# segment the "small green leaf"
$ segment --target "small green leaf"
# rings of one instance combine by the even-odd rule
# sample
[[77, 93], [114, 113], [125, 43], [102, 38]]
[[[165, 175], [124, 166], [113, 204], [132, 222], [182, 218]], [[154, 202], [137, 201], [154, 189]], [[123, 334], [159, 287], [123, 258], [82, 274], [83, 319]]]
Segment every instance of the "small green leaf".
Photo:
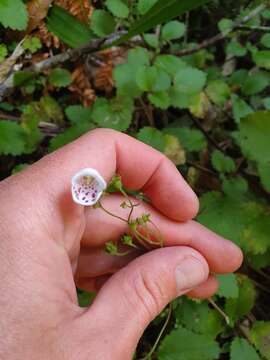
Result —
[[162, 152], [164, 151], [165, 147], [165, 140], [164, 136], [161, 131], [158, 130], [154, 128], [148, 127], [143, 127], [139, 132], [137, 136], [137, 139], [145, 143]]
[[121, 18], [127, 18], [129, 14], [129, 9], [127, 5], [124, 1], [120, 0], [106, 0], [106, 5], [110, 12], [115, 16]]
[[26, 135], [22, 127], [21, 126], [14, 122], [2, 120], [0, 122], [0, 154], [9, 155], [14, 155], [14, 156], [23, 154], [24, 153], [26, 144]]
[[0, 0], [0, 22], [5, 28], [9, 27], [14, 30], [19, 30], [21, 31], [26, 29], [28, 20], [28, 15], [26, 6], [22, 0]]
[[222, 297], [229, 298], [237, 298], [239, 293], [239, 290], [236, 277], [234, 274], [228, 274], [226, 275], [217, 275], [217, 278], [219, 282], [219, 289], [217, 294]]
[[158, 0], [139, 0], [137, 6], [137, 7], [139, 14], [143, 15], [147, 13], [153, 6], [154, 5], [156, 4]]
[[181, 298], [178, 306], [174, 312], [177, 321], [177, 325], [179, 323], [187, 329], [199, 334], [208, 335], [212, 336], [213, 339], [223, 330], [222, 321], [220, 314], [218, 314], [216, 310], [210, 309], [207, 302], [198, 302], [185, 298]]
[[255, 349], [243, 338], [235, 337], [231, 345], [230, 358], [230, 360], [238, 360], [242, 359], [249, 360], [260, 360], [260, 358], [257, 353]]
[[164, 26], [161, 33], [162, 40], [167, 41], [175, 40], [180, 38], [185, 34], [186, 28], [185, 24], [179, 21], [174, 20], [164, 25]]
[[270, 48], [270, 34], [264, 34], [261, 39], [260, 41], [262, 45], [268, 48]]
[[232, 158], [229, 157], [224, 155], [221, 151], [215, 150], [212, 155], [212, 164], [215, 169], [216, 170], [221, 173], [230, 173], [235, 171], [236, 170], [236, 166], [235, 163]]
[[252, 342], [256, 348], [265, 359], [270, 360], [270, 322], [258, 321], [256, 321], [253, 325], [251, 330], [250, 333], [250, 337], [252, 341]]
[[231, 20], [225, 18], [220, 21], [219, 20], [218, 27], [220, 31], [221, 31], [223, 35], [226, 35], [232, 31], [234, 24], [235, 23]]
[[91, 120], [92, 109], [84, 107], [81, 105], [71, 105], [66, 108], [65, 111], [67, 117], [73, 125], [81, 122], [90, 122]]
[[229, 317], [232, 323], [234, 323], [239, 319], [246, 315], [251, 311], [254, 306], [256, 297], [256, 292], [253, 284], [251, 280], [247, 277], [242, 275], [237, 275], [237, 279], [239, 291], [239, 295], [234, 298], [227, 298], [225, 305], [225, 312]]
[[232, 94], [233, 115], [236, 122], [237, 123], [239, 123], [241, 119], [254, 112], [252, 108], [242, 99], [238, 96], [234, 94], [233, 96]]
[[247, 49], [243, 46], [237, 41], [236, 40], [232, 40], [228, 45], [226, 49], [227, 54], [232, 55], [238, 57], [242, 57], [246, 55], [247, 53]]
[[208, 360], [218, 359], [219, 354], [220, 350], [217, 342], [213, 340], [212, 336], [204, 334], [197, 334], [180, 326], [175, 330], [174, 330], [168, 335], [164, 339], [159, 348], [158, 353], [158, 360], [197, 360], [199, 359]]
[[56, 68], [52, 70], [49, 75], [49, 81], [53, 86], [60, 87], [65, 87], [71, 84], [72, 82], [72, 80], [70, 72], [68, 70], [60, 68]]
[[190, 152], [199, 152], [206, 148], [207, 147], [207, 143], [204, 136], [200, 131], [196, 129], [192, 129], [188, 127], [176, 127], [172, 126], [172, 127], [165, 128], [163, 131], [167, 134], [170, 134], [176, 136], [185, 149]]
[[226, 102], [230, 99], [231, 93], [230, 87], [229, 87], [225, 81], [221, 80], [216, 80], [209, 82], [209, 83], [206, 89], [206, 92], [210, 99], [213, 103], [219, 106], [224, 106]]
[[263, 71], [259, 71], [257, 72], [252, 74], [247, 77], [244, 82], [242, 88], [242, 93], [245, 95], [249, 96], [257, 94], [261, 92], [267, 88], [270, 84], [270, 77], [268, 73]]
[[164, 110], [168, 108], [170, 105], [170, 98], [167, 92], [165, 91], [161, 91], [163, 92], [158, 92], [151, 94], [148, 95], [148, 98], [152, 104], [156, 107]]
[[23, 44], [23, 48], [26, 50], [28, 50], [32, 53], [34, 53], [38, 51], [38, 50], [42, 48], [42, 46], [41, 42], [39, 38], [35, 36], [31, 37], [28, 37], [24, 40]]
[[186, 68], [188, 66], [187, 65], [183, 60], [176, 56], [172, 55], [160, 55], [156, 58], [155, 65], [157, 67], [159, 67], [165, 71], [170, 75], [174, 77], [180, 69]]
[[108, 12], [104, 10], [94, 10], [94, 11], [91, 17], [91, 28], [94, 32], [94, 33], [100, 37], [102, 37], [106, 36], [110, 34], [114, 31], [116, 24], [115, 20], [114, 19], [109, 12]]
[[152, 66], [145, 66], [140, 68], [137, 74], [136, 80], [137, 84], [142, 91], [146, 91], [150, 92], [154, 87], [158, 79], [158, 71], [156, 67]]
[[207, 77], [206, 73], [199, 70], [195, 68], [189, 67], [188, 67], [178, 71], [175, 78], [175, 86], [176, 90], [183, 93], [188, 95], [192, 95], [202, 91], [206, 83], [206, 79]]
[[269, 140], [270, 136], [270, 111], [260, 111], [248, 116], [241, 120], [240, 125], [239, 141], [243, 154], [249, 159], [255, 161], [259, 163], [267, 163], [270, 159], [270, 144]]
[[133, 100], [127, 98], [116, 98], [109, 101], [104, 98], [98, 98], [95, 103], [93, 108], [92, 117], [93, 121], [101, 127], [110, 128], [120, 131], [124, 131], [128, 129], [130, 125], [132, 120], [133, 110]]
[[155, 34], [144, 34], [144, 36], [143, 36], [146, 43], [151, 47], [155, 49], [157, 49], [159, 45], [159, 39], [157, 35]]

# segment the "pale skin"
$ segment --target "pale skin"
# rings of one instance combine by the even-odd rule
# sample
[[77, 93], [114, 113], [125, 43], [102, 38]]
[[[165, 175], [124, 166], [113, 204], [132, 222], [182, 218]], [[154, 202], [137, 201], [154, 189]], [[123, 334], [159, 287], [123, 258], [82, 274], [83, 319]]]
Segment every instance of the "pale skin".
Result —
[[[242, 253], [235, 245], [210, 231], [192, 220], [198, 212], [198, 199], [171, 162], [158, 152], [126, 135], [110, 130], [99, 129], [91, 132], [58, 151], [44, 158], [24, 171], [1, 182], [0, 187], [0, 273], [1, 277], [0, 288], [0, 357], [7, 360], [28, 359], [79, 359], [125, 360], [131, 359], [141, 335], [152, 319], [158, 315], [167, 304], [178, 296], [185, 294], [199, 298], [208, 298], [216, 292], [218, 284], [212, 273], [226, 273], [234, 271], [242, 264]], [[151, 199], [152, 205], [137, 207], [135, 217], [144, 212], [150, 213], [152, 221], [157, 224], [165, 240], [165, 247], [137, 257], [135, 253], [123, 258], [108, 256], [104, 251], [104, 245], [107, 241], [119, 239], [126, 230], [126, 224], [106, 214], [99, 209], [86, 208], [73, 203], [70, 191], [70, 180], [76, 172], [87, 167], [95, 168], [108, 183], [114, 174], [119, 173], [126, 188], [141, 190]], [[100, 290], [90, 309], [82, 309], [77, 305], [76, 285], [85, 290]], [[126, 216], [126, 211], [119, 206], [123, 199], [120, 195], [111, 195], [103, 200], [104, 206], [120, 216]]]

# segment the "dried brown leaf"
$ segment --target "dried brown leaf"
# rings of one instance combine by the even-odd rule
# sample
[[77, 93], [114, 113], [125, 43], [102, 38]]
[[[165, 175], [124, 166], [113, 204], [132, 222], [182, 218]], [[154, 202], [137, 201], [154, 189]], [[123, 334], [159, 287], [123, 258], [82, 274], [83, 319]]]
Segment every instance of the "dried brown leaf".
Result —
[[29, 17], [27, 32], [28, 33], [32, 31], [37, 28], [40, 24], [40, 23], [47, 15], [50, 6], [53, 0], [30, 0], [27, 4], [28, 13]]

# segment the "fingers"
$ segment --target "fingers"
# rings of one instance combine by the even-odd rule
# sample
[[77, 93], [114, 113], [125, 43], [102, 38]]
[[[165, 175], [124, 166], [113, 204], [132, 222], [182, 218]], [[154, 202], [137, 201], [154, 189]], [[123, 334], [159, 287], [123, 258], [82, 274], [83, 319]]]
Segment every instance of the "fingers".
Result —
[[206, 282], [200, 285], [187, 294], [188, 297], [199, 299], [207, 299], [211, 297], [217, 292], [219, 284], [218, 285], [218, 280], [212, 275], [210, 275]]
[[[139, 216], [145, 212], [151, 214], [151, 219], [158, 227], [164, 238], [165, 246], [175, 246], [184, 245], [192, 247], [201, 253], [206, 259], [212, 272], [219, 273], [225, 273], [234, 271], [239, 268], [242, 262], [242, 252], [237, 246], [217, 235], [203, 226], [193, 221], [182, 223], [176, 222], [168, 219], [147, 204], [144, 204], [135, 210], [134, 217]], [[126, 224], [106, 214], [101, 209], [90, 209], [86, 214], [86, 227], [82, 242], [83, 248], [91, 247], [91, 245], [102, 247], [105, 242], [112, 240], [117, 241], [128, 229]], [[114, 213], [127, 219], [127, 210], [120, 208], [119, 204], [123, 201], [123, 198], [117, 195], [106, 198], [102, 201], [104, 206]]]
[[73, 175], [83, 168], [96, 168], [108, 183], [115, 173], [121, 174], [124, 185], [131, 189], [144, 191], [151, 199], [154, 206], [167, 216], [176, 220], [187, 220], [195, 216], [198, 210], [198, 200], [195, 194], [184, 180], [174, 165], [161, 153], [129, 136], [112, 130], [98, 129], [89, 133], [70, 144], [44, 158], [16, 177], [24, 182], [23, 189], [35, 189], [36, 202], [48, 199], [53, 200], [54, 206], [59, 198], [64, 196], [72, 202], [70, 194], [70, 182]]
[[122, 350], [127, 348], [127, 354], [114, 354], [114, 358], [130, 358], [143, 332], [152, 319], [156, 317], [169, 302], [175, 298], [189, 291], [193, 288], [206, 281], [209, 271], [208, 266], [204, 258], [197, 252], [190, 248], [180, 246], [172, 248], [164, 248], [153, 251], [138, 258], [110, 278], [102, 288], [98, 294], [93, 304], [85, 315], [82, 320], [82, 327], [86, 329], [94, 323], [102, 325], [106, 318], [106, 329], [103, 341], [107, 343], [112, 343], [117, 337], [117, 348]]

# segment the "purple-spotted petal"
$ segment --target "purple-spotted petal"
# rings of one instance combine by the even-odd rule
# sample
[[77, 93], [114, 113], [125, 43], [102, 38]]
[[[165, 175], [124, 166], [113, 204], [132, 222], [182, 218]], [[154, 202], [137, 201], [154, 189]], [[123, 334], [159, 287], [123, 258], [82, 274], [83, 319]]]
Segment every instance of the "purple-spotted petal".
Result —
[[80, 171], [73, 176], [72, 181], [72, 196], [74, 201], [79, 204], [85, 206], [91, 206], [97, 203], [107, 186], [106, 182], [100, 174], [95, 169], [87, 168]]

